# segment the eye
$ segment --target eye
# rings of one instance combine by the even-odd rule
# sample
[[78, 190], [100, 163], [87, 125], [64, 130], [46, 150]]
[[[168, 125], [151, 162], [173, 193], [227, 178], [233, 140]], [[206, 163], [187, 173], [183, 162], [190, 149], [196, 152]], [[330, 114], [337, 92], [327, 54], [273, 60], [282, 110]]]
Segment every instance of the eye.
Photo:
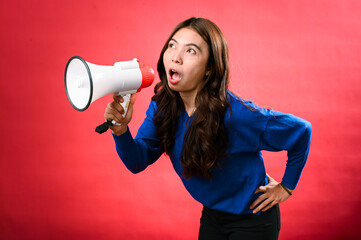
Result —
[[174, 43], [169, 43], [168, 47], [171, 48], [175, 48], [175, 47]]
[[189, 49], [186, 51], [192, 54], [196, 54], [196, 51], [195, 50], [190, 48], [191, 49]]

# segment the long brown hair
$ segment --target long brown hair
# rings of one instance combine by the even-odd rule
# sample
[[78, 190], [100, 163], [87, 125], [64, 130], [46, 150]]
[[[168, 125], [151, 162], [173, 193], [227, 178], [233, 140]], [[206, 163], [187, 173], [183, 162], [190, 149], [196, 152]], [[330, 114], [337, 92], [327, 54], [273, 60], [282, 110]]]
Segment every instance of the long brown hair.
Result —
[[181, 157], [181, 162], [184, 168], [183, 177], [188, 178], [195, 176], [203, 176], [210, 179], [212, 178], [212, 170], [221, 154], [224, 153], [227, 144], [228, 136], [223, 121], [227, 108], [229, 104], [227, 96], [229, 78], [228, 51], [228, 45], [220, 29], [212, 22], [203, 18], [190, 18], [178, 24], [175, 28], [166, 42], [160, 55], [157, 68], [161, 82], [156, 85], [154, 90], [155, 94], [152, 99], [157, 103], [157, 110], [154, 116], [154, 121], [157, 126], [157, 134], [164, 151], [169, 154], [174, 145], [175, 137], [177, 126], [177, 120], [184, 110], [184, 105], [179, 93], [170, 89], [168, 83], [163, 61], [163, 56], [168, 47], [169, 42], [178, 30], [185, 28], [189, 28], [195, 31], [205, 40], [209, 47], [209, 57], [207, 65], [207, 69], [209, 73], [205, 78], [197, 94], [195, 101], [196, 110], [194, 114], [193, 118], [185, 132], [184, 141]]

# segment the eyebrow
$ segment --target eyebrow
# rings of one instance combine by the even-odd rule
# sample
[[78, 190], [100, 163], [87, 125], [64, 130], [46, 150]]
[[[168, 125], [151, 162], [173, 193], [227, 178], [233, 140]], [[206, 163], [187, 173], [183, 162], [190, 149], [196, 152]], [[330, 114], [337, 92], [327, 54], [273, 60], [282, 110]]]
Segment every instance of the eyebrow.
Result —
[[[193, 46], [199, 50], [201, 52], [202, 52], [201, 48], [197, 45], [193, 43], [189, 43], [185, 45], [188, 46]], [[173, 41], [177, 43], [179, 42], [173, 38], [169, 41]]]

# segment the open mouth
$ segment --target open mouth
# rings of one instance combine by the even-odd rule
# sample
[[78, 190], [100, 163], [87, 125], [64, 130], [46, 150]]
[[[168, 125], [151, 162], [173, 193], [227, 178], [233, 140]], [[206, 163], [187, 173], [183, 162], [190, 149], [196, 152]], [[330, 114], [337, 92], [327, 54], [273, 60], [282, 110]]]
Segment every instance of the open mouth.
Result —
[[172, 79], [173, 77], [174, 74], [178, 74], [178, 72], [172, 69], [169, 70], [169, 72]]
[[181, 76], [179, 72], [173, 69], [170, 69], [169, 72], [170, 77], [172, 82], [175, 83], [181, 80]]

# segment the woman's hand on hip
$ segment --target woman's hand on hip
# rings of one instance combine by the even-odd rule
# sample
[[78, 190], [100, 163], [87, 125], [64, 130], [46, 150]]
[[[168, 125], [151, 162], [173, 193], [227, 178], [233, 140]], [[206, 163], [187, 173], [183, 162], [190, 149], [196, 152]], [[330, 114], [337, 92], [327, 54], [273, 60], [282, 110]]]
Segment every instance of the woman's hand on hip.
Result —
[[[275, 205], [284, 201], [289, 198], [290, 194], [282, 187], [280, 183], [279, 183], [267, 174], [268, 180], [269, 178], [269, 183], [265, 186], [261, 186], [256, 190], [255, 194], [260, 192], [264, 193], [258, 197], [250, 206], [250, 209], [254, 209], [253, 210], [254, 215], [260, 211], [266, 211], [271, 208]], [[288, 189], [291, 194], [294, 190]]]

